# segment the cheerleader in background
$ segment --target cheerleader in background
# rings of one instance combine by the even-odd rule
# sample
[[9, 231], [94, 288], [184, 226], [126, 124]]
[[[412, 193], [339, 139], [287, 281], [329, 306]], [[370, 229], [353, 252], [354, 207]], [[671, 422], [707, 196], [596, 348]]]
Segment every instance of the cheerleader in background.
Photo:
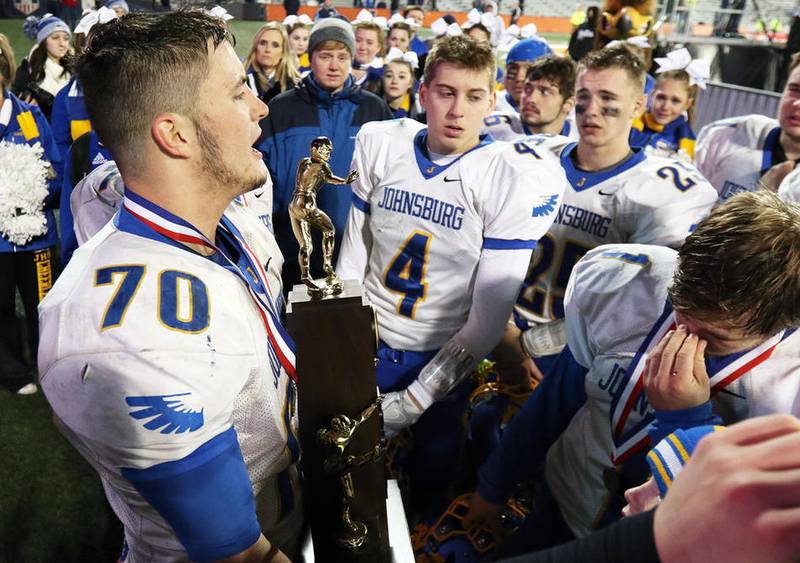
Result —
[[[39, 108], [20, 99], [7, 89], [15, 77], [15, 62], [11, 46], [5, 35], [0, 34], [0, 170], [12, 173], [0, 175], [0, 385], [20, 394], [32, 394], [38, 390], [34, 380], [38, 343], [38, 319], [37, 306], [51, 288], [57, 271], [55, 247], [58, 239], [55, 217], [52, 208], [58, 205], [58, 200], [62, 162], [49, 125]], [[15, 297], [18, 288], [24, 309], [25, 329], [29, 360], [24, 359], [23, 349], [19, 342], [20, 331], [16, 314]], [[49, 173], [46, 180], [41, 171], [43, 163], [48, 165]], [[38, 158], [34, 150], [43, 150]]]
[[383, 67], [383, 61], [382, 57], [385, 51], [385, 38], [384, 34], [387, 26], [387, 20], [383, 17], [373, 17], [371, 13], [366, 10], [361, 10], [356, 19], [352, 22], [355, 36], [355, 53], [351, 73], [357, 85], [364, 87], [369, 82], [379, 81], [380, 71]]
[[383, 97], [393, 114], [395, 118], [406, 118], [417, 119], [422, 111], [414, 91], [415, 75], [418, 65], [418, 58], [415, 52], [411, 51], [404, 53], [398, 49], [392, 48], [385, 58], [386, 62], [383, 71], [382, 85]]
[[266, 103], [279, 94], [294, 86], [301, 79], [297, 66], [297, 58], [289, 49], [289, 40], [280, 22], [269, 22], [262, 26], [254, 36], [253, 43], [245, 61], [250, 86], [255, 89], [259, 98]]
[[309, 16], [304, 14], [299, 16], [295, 15], [289, 15], [283, 21], [283, 26], [288, 37], [289, 47], [290, 51], [297, 57], [298, 69], [301, 76], [305, 76], [310, 70], [310, 63], [307, 51], [310, 30], [313, 23]]
[[414, 34], [414, 27], [417, 23], [412, 18], [404, 19], [398, 12], [388, 22], [389, 29], [387, 38], [389, 47], [398, 49], [405, 54], [410, 48], [411, 41]]
[[651, 108], [634, 122], [630, 135], [630, 146], [642, 146], [649, 153], [682, 158], [691, 161], [694, 155], [695, 135], [692, 126], [695, 103], [699, 89], [705, 89], [709, 74], [710, 63], [706, 60], [692, 60], [688, 50], [684, 48], [671, 52], [664, 58], [656, 58], [655, 61], [659, 66], [652, 95]]
[[486, 13], [482, 14], [474, 8], [467, 14], [467, 19], [462, 26], [463, 29], [466, 34], [477, 41], [482, 41], [491, 44], [495, 23], [495, 18], [493, 14]]
[[23, 30], [26, 36], [37, 41], [29, 56], [21, 62], [11, 89], [19, 98], [28, 103], [37, 105], [49, 121], [55, 96], [69, 82], [71, 75], [65, 64], [67, 55], [71, 52], [70, 41], [71, 34], [70, 29], [64, 21], [50, 14], [46, 14], [40, 19], [35, 16], [28, 16], [23, 25]]

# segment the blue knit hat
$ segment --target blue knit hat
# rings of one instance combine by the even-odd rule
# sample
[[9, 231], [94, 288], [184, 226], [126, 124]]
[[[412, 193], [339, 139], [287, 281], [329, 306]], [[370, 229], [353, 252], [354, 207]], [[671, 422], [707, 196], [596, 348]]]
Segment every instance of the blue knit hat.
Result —
[[71, 37], [71, 31], [68, 25], [61, 19], [49, 13], [39, 18], [35, 16], [30, 16], [26, 18], [23, 24], [23, 31], [25, 35], [31, 39], [35, 39], [37, 44], [42, 43], [47, 37], [56, 32], [64, 31]]
[[106, 3], [106, 7], [110, 9], [117, 7], [124, 9], [125, 13], [130, 13], [130, 9], [129, 6], [125, 0], [110, 0]]
[[532, 62], [543, 56], [554, 54], [548, 43], [542, 39], [535, 37], [518, 41], [509, 51], [506, 60], [506, 65], [515, 62]]

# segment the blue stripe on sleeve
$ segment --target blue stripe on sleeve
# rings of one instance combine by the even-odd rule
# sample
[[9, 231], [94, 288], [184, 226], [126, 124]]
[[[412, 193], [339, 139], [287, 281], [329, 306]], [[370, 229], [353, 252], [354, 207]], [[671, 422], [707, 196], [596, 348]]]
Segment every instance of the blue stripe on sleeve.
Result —
[[359, 197], [354, 193], [352, 197], [353, 205], [362, 212], [366, 214], [371, 214], [371, 207], [369, 203]]
[[257, 541], [261, 532], [256, 515], [254, 494], [234, 429], [231, 428], [207, 442], [181, 460], [162, 463], [146, 469], [122, 468], [122, 475], [130, 481], [141, 495], [152, 505], [173, 529], [192, 560], [203, 562], [226, 558], [244, 551]]
[[537, 245], [538, 240], [508, 239], [484, 238], [482, 249], [502, 250], [535, 249]]

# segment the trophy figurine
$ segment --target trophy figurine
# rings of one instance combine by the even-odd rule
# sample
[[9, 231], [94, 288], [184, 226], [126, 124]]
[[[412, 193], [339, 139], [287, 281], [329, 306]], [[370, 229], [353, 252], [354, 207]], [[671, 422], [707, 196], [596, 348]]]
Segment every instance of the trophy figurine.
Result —
[[[332, 262], [334, 247], [335, 228], [330, 218], [317, 206], [316, 197], [317, 193], [324, 184], [345, 185], [349, 184], [357, 178], [358, 172], [354, 170], [350, 171], [346, 178], [339, 178], [332, 173], [328, 161], [333, 148], [332, 142], [326, 137], [316, 137], [311, 144], [311, 156], [301, 160], [298, 164], [295, 189], [288, 209], [294, 234], [299, 244], [299, 264], [301, 272], [301, 280], [307, 287], [310, 295], [317, 298], [341, 293], [343, 286], [333, 269]], [[310, 272], [310, 259], [313, 249], [311, 231], [312, 227], [318, 228], [322, 233], [323, 266], [326, 276], [324, 280], [319, 280], [321, 284], [312, 279]]]
[[366, 543], [368, 539], [368, 530], [365, 524], [351, 517], [351, 504], [355, 494], [351, 472], [354, 468], [377, 461], [385, 453], [386, 443], [384, 438], [367, 452], [359, 455], [346, 454], [346, 450], [359, 427], [376, 412], [383, 398], [382, 394], [362, 412], [356, 421], [343, 414], [333, 417], [329, 427], [318, 430], [318, 438], [324, 444], [335, 449], [324, 461], [323, 466], [327, 473], [337, 475], [343, 490], [344, 496], [342, 503], [341, 514], [343, 529], [341, 534], [337, 539], [337, 543], [353, 552], [358, 552]]

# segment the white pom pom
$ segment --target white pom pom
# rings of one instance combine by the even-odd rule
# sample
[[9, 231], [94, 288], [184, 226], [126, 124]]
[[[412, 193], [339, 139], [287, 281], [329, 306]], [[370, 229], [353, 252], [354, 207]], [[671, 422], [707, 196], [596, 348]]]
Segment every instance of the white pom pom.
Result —
[[46, 218], [44, 212], [44, 201], [48, 195], [47, 181], [50, 165], [43, 157], [44, 151], [39, 143], [32, 145], [7, 143], [3, 141], [0, 145], [0, 233], [16, 246], [24, 246], [34, 238], [46, 234], [47, 230]]

